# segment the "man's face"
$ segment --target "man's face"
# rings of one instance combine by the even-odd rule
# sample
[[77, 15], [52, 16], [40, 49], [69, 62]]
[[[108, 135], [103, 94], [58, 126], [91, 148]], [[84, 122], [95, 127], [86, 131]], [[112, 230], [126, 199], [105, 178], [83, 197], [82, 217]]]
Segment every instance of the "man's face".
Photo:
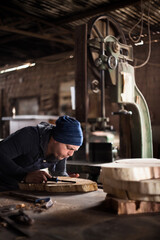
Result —
[[53, 154], [56, 159], [61, 160], [65, 158], [67, 158], [73, 155], [75, 151], [78, 151], [79, 147], [80, 146], [71, 145], [58, 142], [52, 138], [50, 144], [50, 146], [48, 150], [49, 150], [49, 155]]

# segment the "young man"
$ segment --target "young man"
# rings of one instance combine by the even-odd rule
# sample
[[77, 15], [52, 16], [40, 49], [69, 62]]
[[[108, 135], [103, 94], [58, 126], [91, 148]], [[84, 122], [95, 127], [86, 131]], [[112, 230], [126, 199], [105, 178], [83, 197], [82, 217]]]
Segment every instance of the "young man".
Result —
[[[12, 134], [1, 142], [0, 143], [0, 191], [12, 190], [18, 188], [18, 182], [23, 181], [27, 183], [40, 183], [47, 180], [47, 178], [51, 178], [53, 176], [68, 176], [66, 169], [66, 162], [67, 158], [73, 155], [73, 153], [79, 149], [83, 142], [83, 135], [81, 127], [79, 122], [75, 119], [68, 116], [61, 116], [56, 122], [56, 126], [51, 124], [42, 122], [35, 127], [31, 126], [23, 128], [19, 130]], [[44, 168], [48, 168], [50, 174], [44, 171], [39, 170]]]

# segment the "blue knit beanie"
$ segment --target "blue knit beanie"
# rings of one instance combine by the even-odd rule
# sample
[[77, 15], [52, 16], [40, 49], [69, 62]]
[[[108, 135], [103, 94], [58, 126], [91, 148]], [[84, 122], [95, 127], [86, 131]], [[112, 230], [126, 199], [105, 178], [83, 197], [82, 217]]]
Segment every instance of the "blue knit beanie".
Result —
[[81, 127], [80, 122], [75, 119], [68, 116], [60, 116], [56, 122], [56, 127], [53, 128], [53, 138], [57, 141], [66, 144], [72, 145], [81, 146], [83, 142], [83, 135]]

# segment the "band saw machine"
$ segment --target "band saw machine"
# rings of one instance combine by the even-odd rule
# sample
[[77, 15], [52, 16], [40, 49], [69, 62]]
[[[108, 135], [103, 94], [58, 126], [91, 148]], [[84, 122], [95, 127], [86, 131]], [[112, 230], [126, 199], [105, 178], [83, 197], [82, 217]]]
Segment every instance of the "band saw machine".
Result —
[[88, 23], [77, 27], [76, 34], [75, 55], [76, 53], [76, 117], [82, 124], [84, 130], [85, 142], [85, 152], [86, 160], [90, 162], [110, 162], [117, 158], [152, 158], [153, 154], [152, 145], [152, 134], [149, 110], [146, 102], [142, 94], [138, 88], [135, 81], [135, 71], [132, 65], [133, 59], [133, 49], [131, 45], [127, 45], [125, 37], [121, 29], [115, 21], [108, 16], [105, 15], [92, 18]]

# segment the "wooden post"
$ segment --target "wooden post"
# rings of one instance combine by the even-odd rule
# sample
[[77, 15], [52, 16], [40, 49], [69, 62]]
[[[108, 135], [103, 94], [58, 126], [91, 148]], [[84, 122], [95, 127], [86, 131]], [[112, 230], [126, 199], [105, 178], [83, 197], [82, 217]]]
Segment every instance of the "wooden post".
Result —
[[76, 118], [81, 122], [87, 122], [88, 108], [88, 96], [87, 77], [87, 24], [83, 24], [85, 25], [81, 25], [76, 28], [75, 43], [75, 50], [76, 68], [75, 80], [76, 98]]

